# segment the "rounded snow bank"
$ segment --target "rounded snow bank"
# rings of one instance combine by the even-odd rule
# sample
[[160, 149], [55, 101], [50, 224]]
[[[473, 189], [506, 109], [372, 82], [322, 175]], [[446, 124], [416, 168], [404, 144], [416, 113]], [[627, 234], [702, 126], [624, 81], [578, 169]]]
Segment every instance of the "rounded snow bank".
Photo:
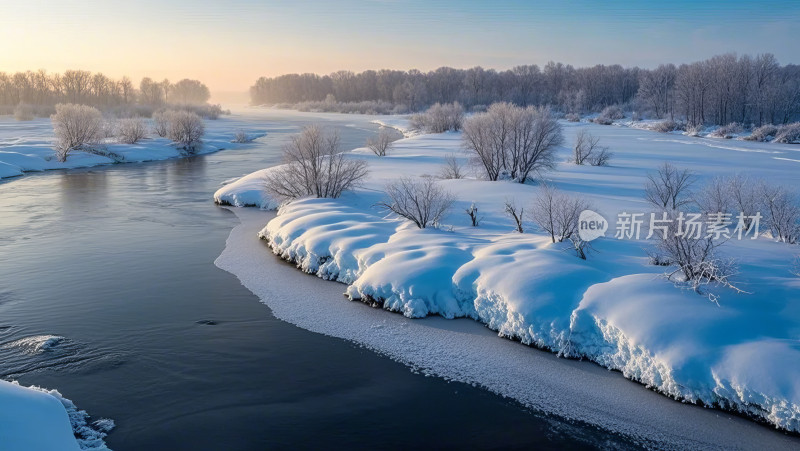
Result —
[[89, 415], [84, 411], [79, 409], [69, 400], [65, 398], [56, 390], [48, 390], [37, 387], [23, 387], [17, 383], [0, 380], [0, 449], [7, 451], [35, 451], [100, 450], [107, 450], [104, 440], [106, 433], [115, 427], [113, 421], [108, 419], [100, 419], [89, 425]]
[[633, 271], [659, 271], [654, 267], [630, 263], [635, 245], [614, 240], [599, 240], [597, 251], [615, 258], [580, 260], [541, 235], [508, 233], [480, 235], [466, 232], [419, 229], [380, 216], [345, 199], [303, 199], [287, 204], [259, 234], [276, 255], [297, 265], [302, 271], [348, 284], [346, 295], [415, 318], [436, 314], [446, 318], [471, 317], [503, 336], [554, 351], [560, 355], [589, 359], [674, 398], [734, 410], [791, 431], [800, 432], [800, 344], [792, 335], [800, 319], [786, 313], [792, 312], [790, 282], [770, 278], [772, 292], [760, 287], [758, 294], [734, 297], [723, 308], [690, 291], [679, 289], [656, 273], [629, 274]]
[[279, 207], [279, 202], [269, 196], [265, 190], [265, 176], [275, 168], [269, 168], [249, 174], [223, 186], [214, 193], [214, 201], [218, 204], [239, 207], [256, 207], [267, 210], [273, 210]]

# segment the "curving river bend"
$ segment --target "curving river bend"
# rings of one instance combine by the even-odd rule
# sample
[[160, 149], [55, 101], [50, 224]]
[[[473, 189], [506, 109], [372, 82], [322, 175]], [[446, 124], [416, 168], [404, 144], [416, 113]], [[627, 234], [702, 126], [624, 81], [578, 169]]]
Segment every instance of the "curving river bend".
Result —
[[[251, 110], [209, 125], [213, 127], [249, 127], [269, 134], [247, 148], [186, 159], [34, 174], [0, 182], [0, 376], [57, 390], [95, 417], [113, 418], [117, 425], [106, 442], [114, 450], [169, 449], [256, 449], [289, 447], [362, 448], [399, 448], [424, 443], [432, 447], [482, 448], [558, 448], [636, 447], [630, 441], [593, 427], [522, 409], [520, 405], [471, 386], [411, 373], [407, 367], [346, 341], [312, 333], [276, 319], [267, 308], [232, 275], [214, 266], [232, 228], [239, 222], [232, 213], [211, 203], [211, 195], [223, 181], [277, 163], [281, 145], [304, 124], [321, 121], [340, 132], [343, 149], [358, 147], [378, 129], [367, 116], [317, 115]], [[303, 283], [309, 277], [298, 272], [286, 284]]]

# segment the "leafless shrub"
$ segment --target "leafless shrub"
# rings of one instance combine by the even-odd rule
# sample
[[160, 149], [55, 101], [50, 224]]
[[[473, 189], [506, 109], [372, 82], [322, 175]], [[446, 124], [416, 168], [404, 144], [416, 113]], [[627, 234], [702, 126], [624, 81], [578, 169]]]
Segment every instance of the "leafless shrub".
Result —
[[580, 115], [576, 113], [569, 113], [565, 115], [564, 119], [568, 121], [569, 122], [580, 122]]
[[232, 142], [237, 143], [247, 143], [252, 142], [255, 138], [255, 136], [253, 136], [249, 135], [246, 131], [242, 130], [237, 130], [234, 135]]
[[774, 142], [783, 143], [800, 143], [800, 122], [797, 122], [789, 124], [781, 125], [779, 128], [774, 140]]
[[524, 217], [524, 208], [517, 205], [513, 199], [506, 199], [504, 207], [504, 210], [507, 215], [511, 216], [515, 224], [515, 230], [519, 233], [524, 233], [523, 225]]
[[701, 212], [706, 214], [721, 213], [730, 213], [732, 209], [733, 203], [732, 194], [730, 189], [731, 184], [728, 179], [721, 177], [715, 177], [707, 184], [702, 187], [693, 197]]
[[90, 106], [73, 104], [57, 104], [56, 113], [51, 116], [56, 139], [56, 155], [59, 161], [64, 162], [71, 151], [76, 150], [86, 150], [98, 144], [102, 139], [103, 118], [99, 110]]
[[552, 242], [569, 242], [572, 246], [578, 257], [585, 260], [590, 247], [590, 243], [582, 239], [578, 232], [580, 213], [584, 210], [590, 209], [591, 205], [585, 200], [563, 193], [552, 187], [544, 185], [541, 194], [534, 202], [531, 214], [532, 220], [541, 228], [550, 235]]
[[105, 118], [102, 123], [101, 130], [101, 138], [107, 139], [114, 138], [117, 134], [117, 120], [113, 118]]
[[752, 224], [752, 218], [758, 214], [763, 204], [763, 202], [760, 196], [759, 189], [762, 184], [752, 179], [746, 175], [739, 173], [727, 179], [727, 188], [731, 197], [731, 203], [734, 211], [742, 214], [744, 218], [744, 225], [748, 231]]
[[567, 241], [578, 231], [578, 222], [581, 211], [589, 209], [588, 203], [581, 199], [566, 194], [548, 185], [543, 185], [540, 194], [534, 201], [531, 211], [531, 219], [542, 229], [549, 234], [553, 243]]
[[675, 210], [692, 202], [690, 190], [695, 179], [691, 172], [687, 169], [682, 170], [677, 168], [670, 163], [665, 162], [658, 169], [656, 173], [651, 173], [647, 175], [648, 180], [645, 186], [645, 199], [659, 210]]
[[735, 135], [743, 132], [743, 126], [737, 122], [733, 122], [726, 125], [721, 126], [712, 132], [710, 136], [721, 138], [730, 139], [734, 137]]
[[449, 104], [443, 104], [437, 103], [432, 106], [424, 113], [420, 113], [416, 114], [411, 117], [411, 128], [423, 131], [430, 133], [443, 133], [447, 131], [458, 131], [461, 129], [464, 116], [464, 108], [457, 102]]
[[465, 176], [465, 172], [461, 164], [456, 156], [452, 154], [447, 154], [445, 157], [445, 164], [442, 169], [440, 173], [440, 178], [445, 179], [463, 179]]
[[624, 113], [620, 107], [616, 105], [612, 105], [603, 109], [603, 110], [594, 120], [595, 123], [603, 125], [611, 125], [614, 120], [624, 119]]
[[411, 221], [419, 228], [425, 228], [429, 226], [436, 227], [451, 207], [454, 201], [454, 197], [438, 185], [435, 179], [428, 177], [420, 179], [414, 179], [407, 177], [403, 177], [387, 185], [385, 190], [389, 200], [376, 204], [381, 209], [395, 214]]
[[595, 138], [587, 131], [582, 129], [578, 132], [573, 150], [573, 163], [580, 165], [587, 163], [593, 166], [605, 166], [609, 163], [610, 159], [613, 155], [606, 147], [599, 145], [599, 138]]
[[782, 186], [771, 185], [764, 183], [760, 188], [766, 212], [767, 219], [771, 233], [774, 239], [785, 243], [796, 244], [800, 239], [800, 201], [797, 194]]
[[688, 136], [695, 137], [700, 136], [704, 129], [704, 126], [701, 124], [695, 124], [691, 125], [691, 124], [686, 126], [686, 135]]
[[497, 180], [503, 174], [520, 183], [525, 183], [532, 175], [555, 167], [555, 159], [557, 148], [564, 142], [561, 126], [551, 115], [549, 108], [543, 107], [520, 108], [508, 103], [498, 103], [492, 105], [486, 113], [477, 114], [465, 121], [463, 137], [465, 148], [474, 154], [479, 166], [483, 168], [489, 180]]
[[718, 298], [713, 294], [704, 292], [703, 287], [713, 284], [730, 288], [740, 293], [745, 293], [735, 285], [732, 279], [736, 274], [736, 267], [734, 259], [725, 259], [718, 256], [717, 249], [725, 243], [726, 239], [716, 239], [712, 236], [694, 235], [680, 229], [680, 222], [676, 211], [663, 211], [659, 218], [668, 218], [662, 229], [656, 232], [658, 237], [655, 247], [655, 252], [650, 256], [651, 262], [656, 262], [662, 266], [676, 266], [675, 270], [665, 274], [669, 280], [674, 280], [676, 275], [681, 275], [680, 282], [685, 284], [698, 293], [706, 295], [714, 302], [718, 303]]
[[745, 140], [762, 142], [766, 142], [771, 140], [777, 135], [778, 131], [778, 127], [771, 124], [767, 124], [762, 126], [755, 128], [750, 135], [744, 138]]
[[186, 111], [172, 111], [167, 115], [168, 121], [167, 134], [167, 138], [183, 146], [186, 151], [193, 152], [196, 150], [196, 146], [200, 143], [205, 131], [203, 120], [201, 117], [194, 113]]
[[168, 130], [169, 126], [169, 117], [170, 111], [164, 110], [160, 110], [152, 113], [153, 127], [153, 132], [158, 136], [163, 138], [167, 137]]
[[591, 166], [609, 166], [610, 161], [614, 154], [607, 147], [603, 146], [596, 151], [591, 154], [588, 161]]
[[31, 105], [20, 102], [14, 109], [14, 118], [18, 121], [29, 121], [34, 120], [34, 110]]
[[388, 151], [391, 147], [393, 141], [392, 136], [389, 131], [384, 128], [378, 132], [377, 137], [371, 138], [368, 139], [366, 144], [369, 149], [376, 155], [381, 157], [386, 155]]
[[472, 227], [476, 227], [479, 226], [480, 221], [482, 218], [478, 216], [478, 209], [474, 202], [465, 210], [470, 219]]
[[144, 122], [141, 118], [125, 118], [117, 120], [117, 137], [119, 142], [127, 144], [134, 144], [143, 139], [147, 136], [147, 128]]
[[345, 191], [356, 187], [368, 173], [366, 162], [350, 158], [339, 152], [339, 136], [334, 133], [326, 133], [320, 126], [313, 125], [303, 128], [300, 134], [293, 136], [290, 142], [284, 147], [283, 154], [284, 165], [271, 172], [266, 178], [265, 185], [267, 191], [276, 198], [293, 199], [306, 196], [314, 196], [320, 198], [338, 198]]
[[653, 124], [650, 128], [651, 130], [663, 133], [667, 133], [678, 130], [684, 130], [685, 126], [671, 119], [667, 119]]

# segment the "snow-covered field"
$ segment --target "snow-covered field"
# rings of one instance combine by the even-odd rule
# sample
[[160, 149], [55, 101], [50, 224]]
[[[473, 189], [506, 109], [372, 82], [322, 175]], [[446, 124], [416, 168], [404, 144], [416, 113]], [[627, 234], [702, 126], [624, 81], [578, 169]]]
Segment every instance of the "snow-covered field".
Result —
[[[359, 189], [338, 199], [302, 199], [283, 207], [261, 232], [275, 253], [296, 263], [303, 271], [348, 284], [347, 293], [352, 299], [381, 299], [384, 308], [415, 318], [435, 314], [448, 318], [470, 317], [503, 335], [568, 356], [589, 359], [672, 397], [740, 411], [780, 428], [800, 432], [800, 279], [789, 272], [800, 247], [771, 242], [768, 238], [728, 242], [723, 251], [741, 259], [738, 280], [749, 295], [721, 289], [719, 306], [692, 292], [678, 288], [660, 276], [665, 269], [648, 265], [643, 241], [615, 240], [613, 232], [594, 242], [596, 250], [585, 262], [559, 244], [554, 244], [529, 221], [524, 234], [514, 233], [511, 219], [502, 213], [505, 199], [515, 199], [518, 205], [530, 206], [540, 187], [475, 179], [441, 180], [442, 186], [454, 193], [458, 201], [439, 229], [418, 230], [409, 223], [382, 214], [372, 206], [383, 198], [384, 183], [402, 175], [438, 175], [448, 153], [462, 157], [460, 133], [415, 136], [396, 142], [388, 157], [378, 158], [365, 149], [355, 149], [350, 156], [368, 161], [370, 179]], [[607, 220], [622, 212], [649, 212], [642, 193], [647, 174], [666, 160], [695, 172], [702, 183], [714, 176], [742, 172], [777, 183], [798, 187], [800, 168], [800, 146], [706, 139], [582, 123], [564, 123], [567, 139], [560, 159], [565, 162], [578, 129], [589, 128], [615, 155], [609, 167], [577, 166], [564, 162], [544, 177], [559, 189], [586, 197]], [[275, 208], [277, 204], [261, 192], [263, 171], [222, 187], [215, 195], [217, 202]], [[479, 227], [472, 227], [464, 210], [474, 202], [483, 218]]]
[[[84, 152], [75, 152], [70, 154], [65, 162], [59, 162], [55, 157], [53, 146], [54, 135], [51, 121], [47, 118], [38, 118], [32, 121], [17, 121], [12, 117], [0, 115], [0, 178], [20, 176], [27, 172], [33, 172], [58, 169], [68, 169], [120, 163], [128, 163], [161, 160], [181, 157], [186, 155], [168, 140], [153, 135], [133, 145], [111, 142], [105, 143], [106, 150], [122, 157], [121, 162], [106, 156]], [[206, 132], [202, 147], [198, 149], [197, 154], [204, 154], [239, 147], [243, 145], [231, 142], [237, 129], [231, 124], [236, 122], [229, 117], [224, 116], [217, 120], [205, 120]], [[244, 129], [254, 137], [263, 136], [261, 131]]]

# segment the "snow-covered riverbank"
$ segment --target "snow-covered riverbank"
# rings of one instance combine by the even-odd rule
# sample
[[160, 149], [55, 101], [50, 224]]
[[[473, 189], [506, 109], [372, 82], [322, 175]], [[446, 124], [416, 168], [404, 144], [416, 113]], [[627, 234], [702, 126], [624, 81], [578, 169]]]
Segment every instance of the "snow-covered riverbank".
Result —
[[87, 423], [88, 415], [55, 390], [47, 390], [36, 387], [24, 387], [14, 383], [0, 380], [0, 448], [9, 451], [61, 451], [86, 449], [99, 450], [107, 450], [103, 439], [108, 431], [113, 427], [113, 421], [104, 419], [98, 421], [91, 425]]
[[[289, 204], [261, 232], [274, 252], [309, 273], [348, 284], [347, 293], [352, 299], [379, 299], [385, 308], [412, 317], [431, 315], [474, 318], [500, 334], [568, 356], [587, 358], [672, 397], [732, 409], [788, 430], [800, 431], [800, 280], [788, 270], [798, 248], [766, 239], [735, 241], [726, 246], [741, 259], [740, 281], [751, 295], [723, 291], [720, 307], [692, 292], [682, 290], [660, 277], [663, 268], [648, 265], [643, 242], [600, 239], [586, 262], [550, 241], [529, 222], [525, 234], [514, 233], [511, 219], [502, 214], [505, 199], [514, 198], [518, 205], [530, 206], [540, 187], [470, 179], [440, 181], [459, 199], [440, 229], [418, 230], [371, 207], [383, 197], [383, 184], [401, 175], [437, 175], [447, 154], [461, 155], [459, 133], [415, 136], [398, 142], [387, 157], [377, 158], [364, 149], [356, 149], [350, 156], [368, 160], [371, 176], [363, 187], [338, 199], [304, 199]], [[561, 163], [546, 179], [564, 191], [586, 196], [607, 219], [623, 211], [647, 210], [642, 197], [646, 174], [665, 160], [693, 169], [702, 180], [742, 171], [777, 183], [798, 184], [797, 146], [738, 142], [734, 145], [676, 136], [665, 137], [641, 130], [564, 123], [567, 140], [561, 160], [565, 161], [577, 129], [587, 127], [616, 153], [610, 167], [590, 167]], [[274, 208], [276, 204], [259, 190], [261, 173], [223, 187], [215, 195], [217, 201]], [[474, 202], [483, 217], [480, 227], [470, 227], [464, 210]], [[237, 202], [246, 192], [255, 202]]]
[[[44, 118], [23, 122], [17, 121], [10, 117], [0, 117], [0, 179], [19, 176], [27, 172], [35, 172], [60, 169], [70, 169], [122, 163], [131, 163], [162, 160], [189, 156], [167, 139], [156, 137], [146, 138], [135, 144], [105, 143], [105, 151], [115, 154], [116, 158], [85, 152], [72, 152], [64, 163], [56, 159], [53, 147], [54, 134], [50, 119]], [[193, 155], [207, 154], [221, 150], [239, 148], [246, 144], [233, 143], [234, 136], [240, 125], [235, 118], [225, 116], [215, 121], [205, 121], [206, 131], [202, 145]], [[250, 129], [243, 129], [254, 137], [264, 136], [261, 132]]]

